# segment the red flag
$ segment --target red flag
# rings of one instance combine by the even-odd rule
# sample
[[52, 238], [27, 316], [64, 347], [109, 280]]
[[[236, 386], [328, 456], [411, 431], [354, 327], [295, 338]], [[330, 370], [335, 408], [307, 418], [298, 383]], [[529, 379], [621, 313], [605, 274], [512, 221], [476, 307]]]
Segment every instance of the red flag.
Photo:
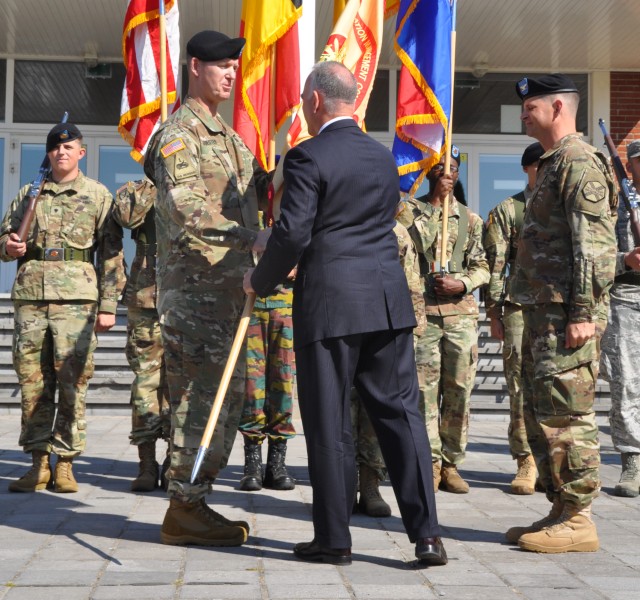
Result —
[[141, 162], [152, 134], [160, 123], [161, 103], [160, 68], [160, 14], [166, 12], [167, 80], [167, 102], [170, 110], [177, 108], [178, 101], [180, 40], [179, 35], [179, 16], [177, 0], [130, 0], [124, 21], [123, 32], [123, 57], [127, 72], [121, 103], [121, 114], [118, 129], [123, 138], [132, 146], [131, 155], [136, 161]]
[[[234, 106], [234, 128], [262, 165], [266, 169], [268, 143], [300, 102], [299, 45], [297, 21], [302, 13], [302, 0], [243, 0], [241, 29], [240, 33], [247, 41], [240, 60], [240, 68], [238, 73]], [[271, 110], [273, 110], [275, 130], [271, 131]], [[275, 69], [275, 84], [272, 95], [272, 69]]]

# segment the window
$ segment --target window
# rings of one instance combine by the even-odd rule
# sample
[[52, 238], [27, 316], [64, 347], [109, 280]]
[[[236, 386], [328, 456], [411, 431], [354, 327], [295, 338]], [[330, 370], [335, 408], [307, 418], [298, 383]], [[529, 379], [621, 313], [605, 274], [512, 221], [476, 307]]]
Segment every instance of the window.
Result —
[[[476, 78], [470, 73], [456, 73], [454, 95], [453, 124], [454, 134], [496, 134], [507, 133], [524, 134], [519, 118], [521, 104], [515, 90], [515, 83], [522, 78], [523, 74], [507, 73], [489, 73], [480, 79]], [[579, 90], [581, 101], [579, 107], [577, 123], [577, 130], [588, 137], [588, 76], [584, 74], [569, 74]]]
[[365, 117], [365, 126], [367, 131], [374, 132], [385, 132], [389, 131], [389, 94], [390, 74], [389, 70], [378, 70], [376, 74]]
[[0, 122], [6, 121], [6, 60], [0, 60]]
[[60, 121], [65, 111], [69, 112], [69, 120], [75, 124], [116, 125], [119, 120], [122, 89], [125, 79], [125, 69], [123, 64], [111, 64], [104, 68], [100, 78], [86, 78], [86, 64], [69, 62], [15, 61], [14, 119], [15, 123], [56, 123]]

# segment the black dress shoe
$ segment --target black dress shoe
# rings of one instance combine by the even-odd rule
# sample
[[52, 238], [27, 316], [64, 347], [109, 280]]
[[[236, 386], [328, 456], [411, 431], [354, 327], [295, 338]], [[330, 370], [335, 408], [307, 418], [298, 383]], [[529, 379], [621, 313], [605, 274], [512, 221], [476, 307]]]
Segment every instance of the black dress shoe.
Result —
[[415, 556], [419, 559], [420, 563], [428, 565], [437, 566], [446, 565], [448, 561], [447, 555], [444, 547], [441, 538], [437, 537], [433, 537], [429, 538], [421, 538], [416, 541]]
[[351, 548], [337, 549], [327, 548], [322, 546], [314, 540], [310, 542], [296, 544], [293, 551], [295, 556], [302, 560], [310, 562], [321, 562], [336, 565], [348, 565], [352, 564], [351, 552]]

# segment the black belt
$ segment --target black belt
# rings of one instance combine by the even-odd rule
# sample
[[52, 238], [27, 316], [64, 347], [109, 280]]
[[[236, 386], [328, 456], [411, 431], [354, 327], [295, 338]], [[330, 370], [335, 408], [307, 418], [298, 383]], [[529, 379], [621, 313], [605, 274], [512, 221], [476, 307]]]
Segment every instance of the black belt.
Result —
[[621, 283], [635, 285], [640, 285], [640, 272], [634, 271], [629, 271], [615, 277], [615, 283]]
[[74, 261], [93, 262], [91, 249], [79, 249], [68, 247], [64, 247], [44, 248], [36, 247], [27, 249], [26, 253], [22, 258], [23, 261], [35, 260], [52, 261]]
[[148, 244], [142, 243], [138, 241], [136, 244], [136, 256], [156, 256], [157, 252], [157, 243]]

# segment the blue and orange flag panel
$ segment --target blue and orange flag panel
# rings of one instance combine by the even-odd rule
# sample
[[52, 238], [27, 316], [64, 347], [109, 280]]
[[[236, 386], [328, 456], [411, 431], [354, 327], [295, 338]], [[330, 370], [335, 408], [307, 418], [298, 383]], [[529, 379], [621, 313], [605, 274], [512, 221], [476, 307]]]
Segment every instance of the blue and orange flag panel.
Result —
[[[240, 62], [234, 107], [234, 128], [263, 166], [267, 166], [266, 150], [268, 142], [291, 114], [300, 101], [299, 39], [297, 22], [302, 14], [303, 0], [243, 0], [240, 36], [247, 38]], [[271, 131], [272, 112], [275, 120], [275, 130]]]
[[439, 161], [445, 151], [447, 131], [451, 114], [452, 90], [452, 33], [455, 28], [455, 0], [400, 0], [397, 17], [394, 47], [401, 62], [396, 121], [396, 134], [393, 146], [393, 152], [398, 166], [402, 192], [414, 192], [428, 170]]

